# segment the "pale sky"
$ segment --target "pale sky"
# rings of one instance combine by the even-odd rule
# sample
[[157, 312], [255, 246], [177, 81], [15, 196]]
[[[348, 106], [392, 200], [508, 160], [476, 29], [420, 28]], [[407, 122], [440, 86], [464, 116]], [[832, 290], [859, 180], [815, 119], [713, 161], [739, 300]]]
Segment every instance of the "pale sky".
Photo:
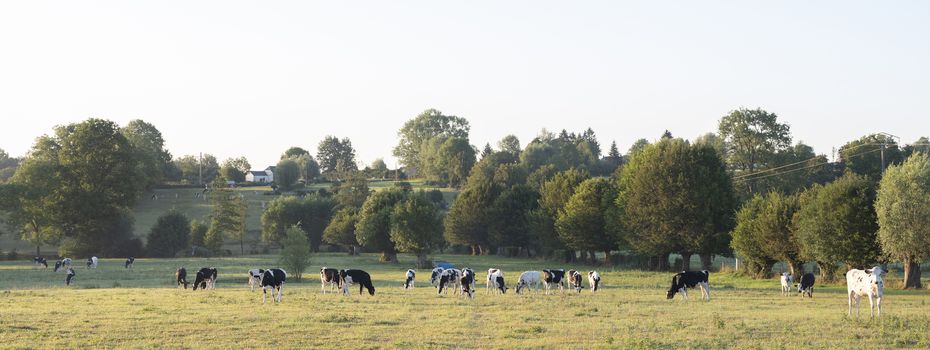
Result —
[[900, 136], [906, 144], [930, 132], [930, 1], [819, 1], [581, 1], [299, 1], [76, 1], [50, 2], [29, 0], [0, 2], [0, 147], [15, 156], [25, 154], [37, 136], [50, 132], [53, 126], [100, 116], [123, 124], [138, 117], [158, 126], [174, 156], [204, 152], [223, 158], [246, 155], [255, 169], [271, 165], [289, 145], [315, 150], [325, 134], [351, 138], [363, 165], [383, 156], [393, 169], [391, 151], [401, 124], [429, 107], [470, 120], [472, 143], [478, 147], [512, 133], [525, 145], [542, 129], [579, 131], [592, 126], [605, 149], [615, 139], [623, 152], [638, 138], [656, 139], [665, 129], [687, 139], [715, 130], [720, 117], [740, 106], [766, 109], [790, 124], [795, 141], [803, 141], [825, 155], [845, 142], [879, 130]]

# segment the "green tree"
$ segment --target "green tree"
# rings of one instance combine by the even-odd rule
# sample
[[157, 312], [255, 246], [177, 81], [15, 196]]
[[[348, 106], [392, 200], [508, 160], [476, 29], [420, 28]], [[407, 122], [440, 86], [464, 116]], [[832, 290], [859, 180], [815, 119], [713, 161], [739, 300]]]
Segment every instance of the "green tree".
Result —
[[[908, 158], [915, 153], [920, 152], [930, 154], [930, 140], [926, 137], [921, 137], [914, 142], [905, 146], [902, 150], [904, 159]], [[0, 168], [2, 168], [2, 161], [0, 161]], [[0, 181], [2, 181], [2, 176], [0, 176]], [[1, 155], [0, 159], [2, 159]]]
[[499, 247], [515, 247], [519, 250], [527, 251], [533, 238], [530, 234], [533, 230], [531, 213], [538, 208], [538, 193], [527, 185], [517, 185], [503, 191], [494, 201], [490, 209], [489, 238], [491, 243]]
[[318, 145], [317, 159], [323, 174], [329, 174], [340, 171], [357, 170], [355, 156], [355, 151], [349, 139], [347, 138], [339, 139], [333, 136], [326, 136]]
[[422, 149], [422, 144], [435, 137], [455, 137], [468, 140], [470, 126], [467, 120], [453, 115], [451, 116], [443, 115], [440, 111], [433, 109], [428, 109], [412, 119], [406, 122], [398, 132], [399, 141], [392, 154], [406, 167], [418, 167], [422, 165], [419, 155]]
[[753, 274], [759, 277], [767, 277], [773, 264], [777, 261], [783, 261], [787, 263], [792, 273], [800, 275], [802, 271], [801, 267], [800, 250], [794, 231], [792, 220], [799, 207], [798, 197], [794, 195], [787, 195], [774, 191], [763, 195], [757, 194], [738, 211], [736, 217], [736, 226], [733, 231], [731, 245], [736, 252], [748, 262], [747, 266]]
[[875, 197], [875, 187], [873, 182], [863, 175], [848, 174], [826, 185], [816, 185], [801, 194], [799, 211], [795, 217], [796, 236], [801, 247], [802, 256], [814, 261], [820, 266], [822, 277], [832, 280], [836, 262], [843, 262], [850, 268], [867, 266], [878, 261], [880, 251], [876, 234], [878, 229], [874, 207]]
[[362, 207], [370, 193], [368, 182], [360, 172], [355, 172], [347, 176], [346, 180], [338, 183], [334, 184], [333, 192], [335, 193], [334, 198], [338, 209], [349, 208], [358, 209]]
[[146, 248], [148, 256], [163, 258], [168, 257], [174, 257], [177, 252], [187, 248], [190, 240], [191, 222], [185, 215], [175, 210], [171, 210], [158, 218], [155, 225], [151, 229], [148, 234]]
[[229, 181], [234, 181], [238, 183], [245, 182], [245, 175], [251, 168], [251, 166], [245, 157], [241, 157], [237, 158], [229, 158], [224, 161], [220, 169], [220, 175], [225, 179]]
[[138, 171], [142, 173], [146, 179], [144, 184], [144, 188], [148, 189], [157, 184], [161, 183], [164, 177], [164, 170], [165, 166], [170, 160], [170, 155], [164, 148], [164, 140], [160, 131], [153, 125], [142, 120], [135, 119], [131, 121], [120, 130], [123, 135], [131, 144], [135, 154]]
[[280, 160], [287, 159], [295, 159], [300, 157], [304, 155], [309, 155], [310, 153], [306, 150], [300, 147], [290, 147], [281, 155]]
[[206, 246], [205, 241], [206, 234], [209, 229], [209, 225], [203, 221], [197, 220], [192, 220], [190, 226], [190, 245], [195, 246], [204, 247]]
[[605, 252], [605, 262], [610, 265], [610, 251], [618, 246], [614, 238], [618, 235], [610, 232], [616, 229], [612, 222], [614, 220], [615, 202], [617, 193], [607, 178], [593, 178], [581, 183], [559, 214], [555, 223], [559, 236], [568, 247], [580, 251], [600, 251]]
[[514, 135], [511, 134], [506, 136], [499, 141], [497, 145], [501, 152], [506, 152], [512, 154], [515, 159], [519, 159], [520, 154], [522, 151], [519, 139]]
[[[556, 230], [555, 223], [560, 213], [574, 193], [576, 187], [590, 177], [587, 171], [575, 169], [570, 169], [556, 174], [549, 180], [544, 182], [540, 188], [539, 209], [533, 216], [535, 229], [542, 247], [550, 249], [567, 249]], [[568, 252], [570, 261], [575, 258], [574, 252]]]
[[355, 230], [357, 242], [369, 249], [382, 252], [380, 262], [397, 262], [396, 253], [396, 247], [390, 236], [391, 216], [395, 204], [403, 200], [406, 196], [406, 191], [398, 187], [394, 187], [376, 192], [369, 196], [361, 208]]
[[[790, 146], [791, 142], [790, 127], [786, 124], [779, 123], [777, 115], [758, 108], [754, 109], [741, 108], [730, 112], [719, 121], [719, 136], [725, 140], [728, 153], [726, 157], [728, 166], [736, 175], [751, 174], [770, 167], [775, 153]], [[754, 186], [754, 181], [748, 180], [743, 182], [743, 187], [749, 196], [757, 192]]]
[[298, 157], [296, 161], [300, 168], [300, 174], [305, 183], [308, 184], [315, 182], [319, 178], [320, 174], [320, 167], [316, 160], [309, 154], [305, 154]]
[[438, 209], [428, 197], [425, 192], [420, 191], [416, 193], [410, 193], [401, 201], [395, 204], [390, 217], [390, 238], [398, 250], [411, 253], [417, 255], [417, 268], [423, 268], [432, 267], [427, 258], [429, 253], [442, 243], [442, 218]]
[[371, 174], [369, 175], [375, 178], [382, 179], [386, 178], [389, 171], [386, 164], [382, 158], [376, 158], [372, 163], [370, 168]]
[[422, 176], [429, 180], [442, 182], [454, 187], [460, 187], [467, 179], [469, 172], [476, 162], [475, 149], [469, 144], [467, 139], [455, 137], [436, 137], [423, 143], [419, 156], [421, 160], [420, 169]]
[[358, 220], [358, 208], [344, 208], [337, 211], [333, 216], [329, 224], [324, 230], [322, 240], [327, 243], [347, 247], [350, 255], [359, 255], [357, 247], [359, 245], [356, 236], [355, 230]]
[[330, 222], [335, 204], [332, 199], [316, 195], [310, 195], [302, 199], [290, 196], [279, 197], [269, 202], [261, 217], [262, 227], [262, 241], [273, 243], [281, 245], [285, 236], [287, 228], [296, 225], [305, 232], [313, 250], [317, 251], [322, 240], [323, 232]]
[[296, 161], [289, 159], [283, 159], [277, 163], [274, 173], [274, 183], [284, 191], [290, 191], [294, 189], [300, 174], [300, 169]]
[[219, 173], [220, 168], [215, 157], [209, 154], [203, 154], [201, 157], [190, 155], [183, 156], [175, 160], [175, 165], [181, 172], [181, 176], [183, 180], [190, 184], [207, 184], [212, 183]]
[[224, 241], [228, 237], [239, 241], [241, 253], [244, 253], [244, 233], [243, 228], [245, 220], [244, 212], [243, 208], [246, 204], [239, 194], [233, 190], [219, 186], [214, 188], [210, 196], [213, 207], [213, 211], [211, 215], [211, 223], [208, 231], [205, 237], [205, 243], [208, 248], [215, 253], [220, 251]]
[[[843, 164], [846, 171], [867, 176], [876, 181], [882, 177], [882, 153], [884, 153], [885, 166], [901, 163], [904, 159], [904, 154], [892, 137], [882, 134], [871, 134], [845, 144], [839, 150], [840, 159]], [[884, 146], [884, 152], [881, 151]]]
[[1, 184], [9, 180], [14, 174], [22, 159], [10, 157], [8, 153], [2, 149], [0, 149], [0, 184]]
[[287, 229], [282, 243], [282, 248], [280, 253], [279, 262], [295, 280], [300, 281], [303, 273], [311, 263], [311, 255], [306, 236], [303, 231], [296, 227], [292, 226]]
[[878, 237], [882, 250], [888, 257], [904, 262], [904, 288], [922, 289], [920, 263], [930, 257], [930, 159], [926, 153], [913, 153], [902, 165], [888, 167], [879, 185], [875, 207], [879, 227]]
[[620, 195], [617, 201], [619, 208], [617, 222], [623, 222], [625, 239], [636, 251], [655, 256], [660, 268], [664, 268], [668, 252], [677, 252], [682, 255], [685, 269], [689, 269], [691, 254], [698, 253], [705, 268], [709, 268], [713, 254], [727, 253], [735, 205], [732, 183], [719, 154], [710, 145], [690, 145], [682, 139], [664, 139], [647, 147], [624, 167], [620, 180]]
[[649, 141], [645, 139], [637, 139], [627, 152], [627, 157], [630, 158], [638, 154], [646, 148], [646, 147], [650, 145]]

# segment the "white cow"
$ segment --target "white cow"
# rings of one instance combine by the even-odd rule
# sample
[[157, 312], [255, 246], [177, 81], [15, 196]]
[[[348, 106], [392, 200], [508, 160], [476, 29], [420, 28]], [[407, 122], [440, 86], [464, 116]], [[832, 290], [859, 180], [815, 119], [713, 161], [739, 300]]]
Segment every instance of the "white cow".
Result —
[[93, 257], [88, 258], [86, 265], [87, 268], [91, 268], [96, 269], [98, 265], [98, 258], [95, 256], [91, 256]]
[[588, 274], [588, 278], [590, 286], [592, 293], [597, 291], [599, 288], [601, 279], [598, 272], [596, 271], [590, 271]]
[[522, 289], [526, 288], [528, 289], [532, 286], [534, 293], [538, 293], [538, 289], [542, 283], [542, 273], [539, 271], [526, 271], [520, 275], [519, 279], [516, 286], [515, 292], [519, 294]]
[[783, 272], [780, 277], [780, 279], [782, 295], [789, 295], [792, 284], [793, 279], [791, 274], [787, 272]]
[[508, 288], [506, 287], [502, 270], [493, 268], [488, 270], [487, 282], [487, 286], [488, 294], [493, 289], [497, 292], [501, 294], [505, 294]]
[[864, 296], [868, 297], [870, 305], [870, 317], [874, 317], [876, 313], [880, 317], [881, 309], [881, 302], [883, 295], [883, 280], [882, 276], [884, 272], [881, 268], [876, 266], [871, 269], [861, 270], [855, 269], [849, 270], [846, 274], [848, 293], [848, 316], [851, 316], [851, 311], [854, 300], [857, 310], [857, 318], [859, 314], [860, 297]]
[[264, 269], [252, 269], [248, 271], [249, 275], [248, 285], [250, 286], [250, 290], [254, 292], [254, 287], [257, 286], [262, 287], [261, 283], [262, 281], [263, 275], [265, 271]]

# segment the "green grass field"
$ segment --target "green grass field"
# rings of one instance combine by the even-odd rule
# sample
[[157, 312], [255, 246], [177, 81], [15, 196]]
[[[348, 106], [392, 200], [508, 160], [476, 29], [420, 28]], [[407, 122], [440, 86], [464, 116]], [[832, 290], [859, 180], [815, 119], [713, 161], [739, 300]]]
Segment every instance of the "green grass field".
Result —
[[[1, 262], [0, 270], [0, 348], [296, 348], [582, 348], [737, 349], [858, 348], [930, 348], [930, 292], [887, 290], [882, 318], [870, 321], [866, 305], [862, 319], [846, 319], [845, 286], [817, 284], [813, 299], [780, 296], [777, 280], [752, 280], [726, 273], [711, 274], [712, 302], [699, 302], [692, 292], [692, 302], [666, 301], [665, 296], [671, 273], [601, 270], [604, 288], [600, 292], [564, 293], [552, 295], [486, 295], [482, 281], [487, 267], [503, 268], [508, 286], [512, 287], [521, 271], [556, 267], [590, 269], [553, 262], [509, 258], [442, 255], [434, 257], [477, 270], [480, 284], [473, 301], [451, 294], [439, 297], [428, 283], [428, 271], [419, 271], [415, 290], [402, 290], [403, 273], [413, 262], [413, 257], [401, 255], [401, 264], [379, 264], [374, 253], [352, 258], [341, 254], [318, 254], [303, 282], [288, 280], [282, 304], [261, 304], [261, 293], [248, 291], [246, 273], [249, 268], [274, 266], [274, 256], [240, 258], [137, 260], [134, 271], [123, 270], [122, 260], [102, 260], [97, 271], [76, 267], [76, 285], [64, 287], [64, 274], [35, 268], [29, 261]], [[372, 273], [377, 295], [350, 295], [321, 294], [317, 272], [320, 266], [360, 268]], [[216, 290], [194, 292], [174, 287], [173, 273], [179, 265], [192, 270], [205, 266], [216, 266], [220, 272]]]

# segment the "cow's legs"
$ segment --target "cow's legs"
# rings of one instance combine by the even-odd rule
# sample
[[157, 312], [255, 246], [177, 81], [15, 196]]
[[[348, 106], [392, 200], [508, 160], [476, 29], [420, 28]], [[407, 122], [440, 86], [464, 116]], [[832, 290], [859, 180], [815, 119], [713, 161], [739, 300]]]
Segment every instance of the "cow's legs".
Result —
[[874, 308], [875, 308], [872, 295], [867, 295], [868, 300], [870, 305], [870, 318], [873, 318], [874, 316]]
[[683, 303], [686, 299], [687, 301], [687, 288], [685, 287], [679, 289], [679, 293], [680, 293], [682, 298], [681, 300]]
[[278, 288], [278, 302], [281, 302], [283, 298], [283, 288], [284, 284], [282, 281], [282, 283]]
[[882, 297], [877, 297], [876, 300], [877, 316], [881, 317], [880, 316], [881, 312], [881, 303]]
[[263, 295], [263, 304], [267, 303], [266, 302], [267, 292], [267, 287], [266, 289], [263, 285], [262, 289]]
[[703, 283], [702, 284], [702, 293], [706, 295], [707, 301], [710, 301], [711, 299], [709, 287], [709, 283], [705, 282]]

